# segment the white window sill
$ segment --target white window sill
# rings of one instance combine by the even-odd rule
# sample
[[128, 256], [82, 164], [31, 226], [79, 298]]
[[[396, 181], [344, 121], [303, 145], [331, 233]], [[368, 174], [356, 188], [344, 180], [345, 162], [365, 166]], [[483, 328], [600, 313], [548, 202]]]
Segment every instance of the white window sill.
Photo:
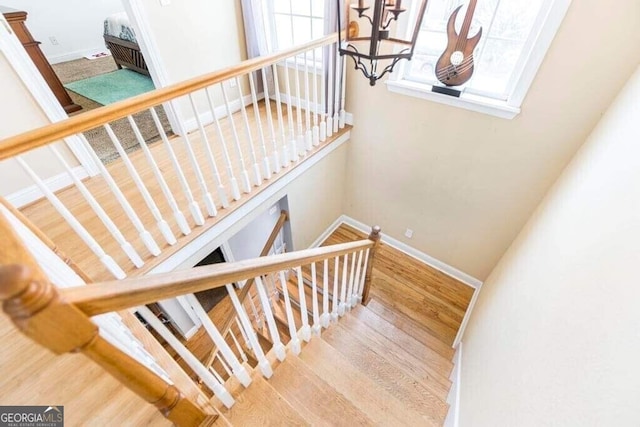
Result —
[[502, 101], [471, 94], [462, 93], [459, 98], [434, 92], [431, 91], [431, 85], [404, 80], [393, 80], [389, 79], [385, 82], [388, 89], [392, 92], [419, 98], [490, 115], [506, 119], [512, 119], [520, 113], [520, 108], [508, 105], [506, 101]]

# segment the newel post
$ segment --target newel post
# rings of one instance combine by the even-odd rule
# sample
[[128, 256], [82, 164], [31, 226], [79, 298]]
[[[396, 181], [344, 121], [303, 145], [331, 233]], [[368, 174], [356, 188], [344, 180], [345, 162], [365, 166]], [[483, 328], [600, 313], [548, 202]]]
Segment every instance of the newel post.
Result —
[[369, 294], [371, 285], [372, 277], [373, 264], [375, 259], [375, 255], [378, 248], [380, 244], [381, 236], [381, 228], [378, 226], [373, 226], [371, 232], [367, 238], [373, 242], [373, 246], [370, 248], [367, 263], [365, 278], [362, 295], [362, 304], [366, 306], [370, 299]]
[[0, 213], [0, 297], [4, 312], [8, 315], [19, 330], [33, 340], [57, 354], [72, 352], [80, 352], [91, 359], [130, 389], [147, 401], [155, 405], [166, 417], [177, 425], [186, 426], [200, 425], [209, 415], [181, 394], [175, 386], [169, 384], [152, 371], [111, 344], [100, 336], [98, 327], [78, 308], [62, 299], [58, 290], [47, 278]]

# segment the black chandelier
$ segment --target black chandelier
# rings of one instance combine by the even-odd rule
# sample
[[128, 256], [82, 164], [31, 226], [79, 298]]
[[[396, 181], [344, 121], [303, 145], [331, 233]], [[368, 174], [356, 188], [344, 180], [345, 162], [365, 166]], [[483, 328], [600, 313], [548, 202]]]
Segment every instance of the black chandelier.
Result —
[[[367, 6], [364, 0], [344, 6], [345, 0], [337, 0], [338, 8], [339, 49], [340, 55], [348, 55], [354, 60], [355, 68], [361, 70], [372, 86], [387, 73], [391, 73], [397, 62], [403, 59], [411, 60], [428, 0], [414, 0], [421, 2], [413, 23], [409, 23], [407, 34], [411, 34], [411, 38], [407, 40], [391, 37], [389, 28], [393, 22], [397, 22], [400, 15], [407, 10], [401, 7], [402, 0], [373, 0], [373, 10], [371, 15], [371, 7]], [[362, 21], [370, 23], [371, 31], [369, 35], [360, 35], [360, 25]], [[346, 17], [347, 29], [344, 34], [344, 38], [341, 30], [343, 17]], [[378, 61], [389, 61], [386, 66], [381, 65]], [[340, 11], [345, 10], [344, 16]], [[355, 17], [351, 16], [354, 11]]]

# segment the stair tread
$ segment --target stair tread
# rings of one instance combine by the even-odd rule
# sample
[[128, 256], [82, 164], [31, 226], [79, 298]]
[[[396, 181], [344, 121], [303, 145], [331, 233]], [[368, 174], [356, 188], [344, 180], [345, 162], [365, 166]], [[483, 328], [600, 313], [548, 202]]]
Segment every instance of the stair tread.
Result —
[[231, 409], [221, 409], [221, 414], [225, 417], [227, 422], [232, 425], [242, 426], [255, 425], [310, 425], [261, 375], [254, 375], [252, 385], [245, 389], [236, 398], [236, 402]]
[[447, 359], [452, 361], [455, 350], [448, 344], [442, 341], [433, 335], [425, 328], [416, 321], [401, 313], [399, 313], [389, 308], [374, 297], [367, 305], [367, 309], [374, 314], [385, 320], [399, 329], [404, 331], [412, 337], [438, 353]]
[[353, 318], [358, 319], [377, 332], [419, 359], [445, 377], [449, 378], [453, 368], [452, 361], [418, 340], [409, 334], [362, 305], [358, 305], [350, 312]]
[[309, 367], [295, 355], [289, 354], [285, 360], [278, 368], [269, 382], [291, 406], [295, 408], [307, 421], [313, 425], [341, 426], [362, 425], [374, 425], [375, 423], [355, 406], [349, 400], [321, 378]]
[[405, 370], [386, 359], [381, 349], [376, 350], [371, 348], [357, 338], [357, 336], [346, 329], [338, 323], [322, 333], [322, 338], [335, 348], [362, 371], [393, 395], [397, 397], [407, 405], [421, 413], [432, 416], [436, 420], [443, 421], [448, 409], [445, 399], [440, 398], [421, 383], [415, 376], [408, 374]]
[[416, 380], [441, 400], [445, 401], [452, 383], [448, 378], [428, 367], [425, 362], [406, 351], [371, 328], [361, 321], [352, 316], [344, 316], [333, 333], [336, 334], [342, 334], [347, 333], [352, 338], [356, 339], [410, 377]]
[[376, 381], [348, 360], [342, 353], [320, 338], [314, 336], [299, 358], [318, 376], [329, 384], [378, 425], [441, 425], [441, 418], [427, 415], [404, 404], [392, 388], [380, 386]]

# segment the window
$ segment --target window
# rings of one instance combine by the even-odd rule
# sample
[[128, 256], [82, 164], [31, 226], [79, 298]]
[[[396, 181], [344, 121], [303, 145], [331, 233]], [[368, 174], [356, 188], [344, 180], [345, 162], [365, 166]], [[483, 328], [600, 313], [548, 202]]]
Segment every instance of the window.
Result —
[[324, 36], [324, 17], [325, 1], [321, 0], [267, 0], [269, 10], [271, 17], [271, 44], [272, 50], [283, 50]]
[[388, 80], [388, 86], [393, 91], [421, 97], [510, 119], [520, 112], [520, 106], [556, 31], [569, 5], [571, 0], [478, 0], [469, 34], [470, 38], [482, 27], [483, 35], [474, 52], [474, 73], [471, 79], [462, 86], [460, 99], [430, 92], [433, 85], [443, 85], [436, 79], [434, 70], [435, 64], [447, 45], [446, 27], [449, 17], [458, 6], [465, 5], [459, 13], [456, 22], [456, 30], [459, 31], [465, 16], [468, 0], [429, 0], [412, 60], [403, 62]]

